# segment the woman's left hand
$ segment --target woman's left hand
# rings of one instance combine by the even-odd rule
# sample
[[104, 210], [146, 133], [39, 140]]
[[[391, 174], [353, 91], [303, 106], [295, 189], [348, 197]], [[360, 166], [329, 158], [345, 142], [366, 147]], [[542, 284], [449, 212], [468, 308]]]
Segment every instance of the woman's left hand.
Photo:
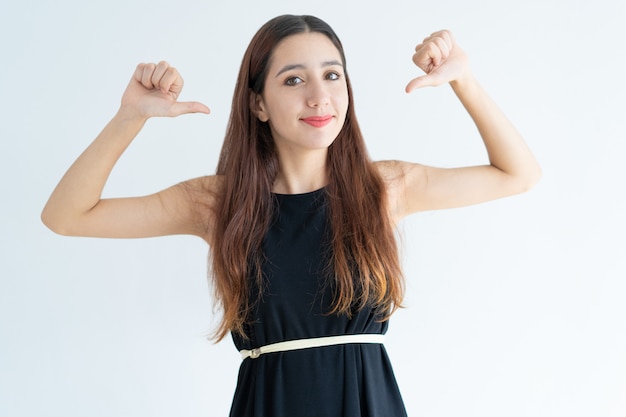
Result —
[[469, 60], [464, 51], [459, 47], [450, 31], [446, 30], [442, 30], [432, 34], [416, 46], [412, 61], [427, 74], [416, 78], [407, 83], [406, 92], [409, 93], [418, 88], [429, 86], [435, 86], [459, 80], [470, 73]]

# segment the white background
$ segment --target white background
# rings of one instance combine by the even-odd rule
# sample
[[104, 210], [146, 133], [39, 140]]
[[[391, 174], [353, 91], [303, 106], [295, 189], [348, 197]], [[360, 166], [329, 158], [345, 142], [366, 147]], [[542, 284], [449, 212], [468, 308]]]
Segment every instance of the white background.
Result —
[[626, 415], [626, 200], [624, 196], [626, 120], [624, 71], [625, 9], [624, 1], [407, 1], [361, 2], [233, 1], [42, 1], [4, 2], [0, 8], [0, 139], [0, 220], [0, 415], [10, 417], [41, 416], [227, 416], [240, 361], [230, 339], [215, 346], [205, 339], [215, 322], [206, 275], [207, 249], [199, 239], [184, 236], [124, 241], [60, 237], [47, 230], [38, 219], [41, 209], [61, 175], [115, 112], [121, 95], [137, 62], [169, 60], [187, 80], [182, 99], [204, 101], [213, 113], [150, 121], [117, 166], [105, 191], [106, 196], [144, 195], [191, 177], [213, 173], [224, 132], [239, 62], [252, 35], [267, 19], [282, 13], [315, 14], [332, 25], [344, 42], [355, 93], [357, 113], [373, 159], [402, 159], [442, 166], [484, 163], [485, 154], [472, 124], [448, 86], [405, 94], [404, 85], [420, 72], [410, 62], [413, 46], [432, 31], [449, 27], [470, 56], [478, 78], [522, 132], [543, 166], [544, 178], [530, 193], [473, 207], [414, 215], [402, 225], [404, 262], [408, 284], [407, 307], [393, 317], [387, 345], [410, 416], [519, 416], [616, 417]]

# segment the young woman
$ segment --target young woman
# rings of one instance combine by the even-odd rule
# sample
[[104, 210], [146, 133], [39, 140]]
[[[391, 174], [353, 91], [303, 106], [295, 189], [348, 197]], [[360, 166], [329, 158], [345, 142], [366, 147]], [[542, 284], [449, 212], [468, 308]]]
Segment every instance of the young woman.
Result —
[[490, 165], [445, 169], [398, 161], [370, 162], [356, 119], [342, 45], [330, 26], [313, 16], [286, 16], [271, 19], [257, 32], [244, 55], [234, 95], [232, 111], [216, 175], [190, 180], [149, 196], [101, 200], [101, 192], [116, 161], [149, 118], [210, 111], [203, 103], [176, 101], [184, 84], [178, 72], [166, 63], [139, 64], [126, 90], [118, 113], [66, 173], [51, 196], [42, 214], [43, 222], [55, 232], [66, 235], [127, 238], [177, 234], [200, 235], [210, 246], [212, 273], [216, 297], [223, 310], [223, 319], [216, 335], [218, 340], [230, 333], [243, 358], [231, 412], [232, 416], [298, 417], [305, 416], [402, 416], [406, 414], [381, 338], [386, 331], [390, 314], [402, 303], [403, 282], [394, 235], [394, 225], [405, 216], [418, 211], [469, 205], [526, 191], [540, 179], [540, 168], [519, 134], [474, 79], [465, 54], [448, 30], [434, 33], [416, 47], [413, 62], [426, 73], [407, 84], [407, 93], [421, 87], [449, 83], [477, 126], [489, 155]]

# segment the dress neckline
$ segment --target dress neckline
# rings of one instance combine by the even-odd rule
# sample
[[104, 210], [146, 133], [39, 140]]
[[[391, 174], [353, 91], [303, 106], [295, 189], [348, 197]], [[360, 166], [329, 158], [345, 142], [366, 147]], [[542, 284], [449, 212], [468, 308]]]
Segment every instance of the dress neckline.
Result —
[[272, 195], [282, 199], [295, 198], [300, 198], [304, 197], [315, 196], [322, 193], [326, 190], [326, 186], [322, 187], [322, 188], [315, 190], [303, 193], [290, 194], [276, 193], [272, 192]]

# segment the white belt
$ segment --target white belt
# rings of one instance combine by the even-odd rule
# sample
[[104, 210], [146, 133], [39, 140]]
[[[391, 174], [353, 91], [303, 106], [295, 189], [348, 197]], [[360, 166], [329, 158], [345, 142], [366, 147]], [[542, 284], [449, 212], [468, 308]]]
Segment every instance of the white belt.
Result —
[[256, 359], [262, 354], [280, 352], [335, 345], [368, 343], [381, 344], [384, 342], [384, 335], [380, 334], [356, 334], [352, 335], [345, 335], [324, 337], [300, 339], [280, 342], [267, 345], [250, 350], [241, 350], [240, 353], [243, 360], [247, 358]]

